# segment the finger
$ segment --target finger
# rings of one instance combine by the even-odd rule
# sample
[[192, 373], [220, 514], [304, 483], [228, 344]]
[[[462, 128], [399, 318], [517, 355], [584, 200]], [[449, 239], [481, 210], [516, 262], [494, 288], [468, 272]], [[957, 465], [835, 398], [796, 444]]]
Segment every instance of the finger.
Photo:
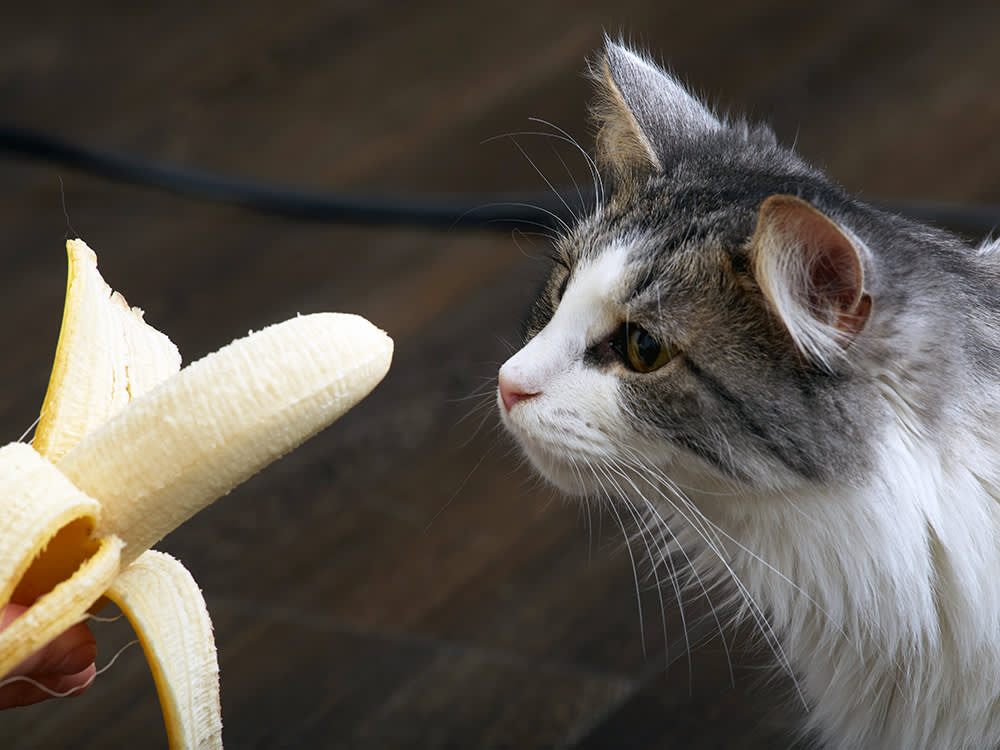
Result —
[[[96, 656], [96, 642], [89, 628], [81, 623], [73, 626], [42, 648], [17, 665], [7, 676], [24, 675], [35, 677], [42, 676], [66, 676], [75, 675], [94, 663]], [[2, 625], [6, 625], [26, 609], [18, 605], [10, 604], [4, 609]]]
[[0, 607], [0, 630], [5, 628], [15, 619], [27, 609], [27, 607], [11, 602]]

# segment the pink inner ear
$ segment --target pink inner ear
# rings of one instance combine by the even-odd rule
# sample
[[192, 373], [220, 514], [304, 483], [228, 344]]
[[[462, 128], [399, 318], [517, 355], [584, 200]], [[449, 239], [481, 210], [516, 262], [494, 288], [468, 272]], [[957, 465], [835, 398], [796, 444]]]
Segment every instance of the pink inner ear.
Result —
[[855, 250], [846, 238], [837, 230], [834, 236], [812, 235], [816, 244], [806, 249], [807, 253], [812, 256], [809, 260], [810, 278], [810, 299], [818, 303], [832, 302], [835, 309], [848, 310], [855, 305], [862, 291], [863, 279], [863, 272]]
[[761, 209], [761, 218], [780, 239], [778, 244], [784, 248], [784, 252], [799, 252], [805, 267], [806, 277], [799, 281], [808, 287], [802, 290], [813, 314], [829, 323], [851, 338], [865, 325], [871, 308], [871, 298], [864, 291], [864, 270], [858, 250], [848, 236], [829, 218], [806, 201], [790, 195], [775, 195], [767, 199]]
[[809, 299], [811, 307], [822, 315], [827, 311], [833, 313], [831, 322], [836, 329], [852, 337], [858, 333], [866, 322], [871, 306], [870, 296], [863, 292], [863, 271], [856, 251], [846, 238], [838, 230], [837, 235], [848, 245], [846, 249], [840, 241], [817, 248], [810, 267], [810, 290]]

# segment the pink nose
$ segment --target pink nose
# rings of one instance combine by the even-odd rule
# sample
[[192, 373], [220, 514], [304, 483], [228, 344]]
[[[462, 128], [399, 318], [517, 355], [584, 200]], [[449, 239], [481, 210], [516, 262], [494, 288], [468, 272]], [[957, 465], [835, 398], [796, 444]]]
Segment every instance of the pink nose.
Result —
[[504, 405], [505, 409], [509, 412], [516, 403], [533, 397], [539, 395], [538, 393], [531, 393], [527, 392], [516, 383], [510, 380], [502, 372], [498, 378], [498, 387], [501, 399]]

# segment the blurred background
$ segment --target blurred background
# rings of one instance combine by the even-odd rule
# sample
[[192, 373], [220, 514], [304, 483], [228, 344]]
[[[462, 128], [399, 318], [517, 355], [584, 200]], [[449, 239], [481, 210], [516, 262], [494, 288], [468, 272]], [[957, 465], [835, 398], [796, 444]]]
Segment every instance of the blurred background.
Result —
[[[66, 235], [80, 235], [97, 251], [103, 276], [175, 341], [188, 363], [247, 332], [300, 313], [333, 310], [360, 313], [391, 333], [397, 346], [392, 372], [374, 394], [334, 426], [191, 520], [159, 545], [182, 560], [201, 584], [214, 622], [221, 666], [224, 737], [231, 748], [791, 748], [796, 705], [750, 631], [721, 637], [701, 602], [686, 602], [687, 640], [672, 593], [659, 596], [647, 569], [636, 577], [615, 515], [586, 512], [537, 483], [499, 428], [492, 404], [496, 368], [517, 346], [521, 321], [548, 265], [546, 237], [508, 230], [332, 225], [269, 216], [0, 155], [0, 443], [16, 439], [33, 423], [43, 398], [62, 314]], [[859, 0], [813, 5], [787, 0], [705, 3], [659, 0], [491, 2], [173, 2], [148, 11], [131, 2], [8, 4], [0, 24], [0, 121], [185, 166], [314, 189], [410, 195], [537, 195], [554, 185], [590, 184], [588, 166], [574, 147], [545, 136], [508, 134], [562, 128], [588, 149], [586, 58], [600, 47], [605, 30], [649, 50], [721, 110], [772, 122], [780, 137], [865, 198], [1000, 206], [999, 5]], [[152, 680], [140, 649], [132, 647], [82, 697], [0, 713], [0, 745], [13, 748], [164, 747], [166, 741]], [[95, 624], [102, 666], [132, 637], [127, 623]]]

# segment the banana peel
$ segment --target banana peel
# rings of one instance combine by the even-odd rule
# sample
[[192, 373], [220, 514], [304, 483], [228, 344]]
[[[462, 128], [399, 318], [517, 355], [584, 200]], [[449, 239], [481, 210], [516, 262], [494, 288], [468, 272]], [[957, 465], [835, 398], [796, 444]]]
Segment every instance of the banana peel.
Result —
[[296, 317], [242, 338], [181, 370], [177, 348], [102, 280], [94, 253], [82, 240], [70, 240], [66, 304], [53, 368], [33, 444], [10, 443], [0, 448], [0, 608], [11, 602], [29, 607], [0, 633], [0, 680], [25, 658], [109, 600], [118, 605], [135, 629], [155, 679], [171, 748], [222, 748], [217, 655], [208, 611], [198, 585], [178, 560], [150, 548], [189, 517], [334, 421], [374, 389], [389, 370], [393, 341], [369, 322], [355, 315], [323, 313]]

